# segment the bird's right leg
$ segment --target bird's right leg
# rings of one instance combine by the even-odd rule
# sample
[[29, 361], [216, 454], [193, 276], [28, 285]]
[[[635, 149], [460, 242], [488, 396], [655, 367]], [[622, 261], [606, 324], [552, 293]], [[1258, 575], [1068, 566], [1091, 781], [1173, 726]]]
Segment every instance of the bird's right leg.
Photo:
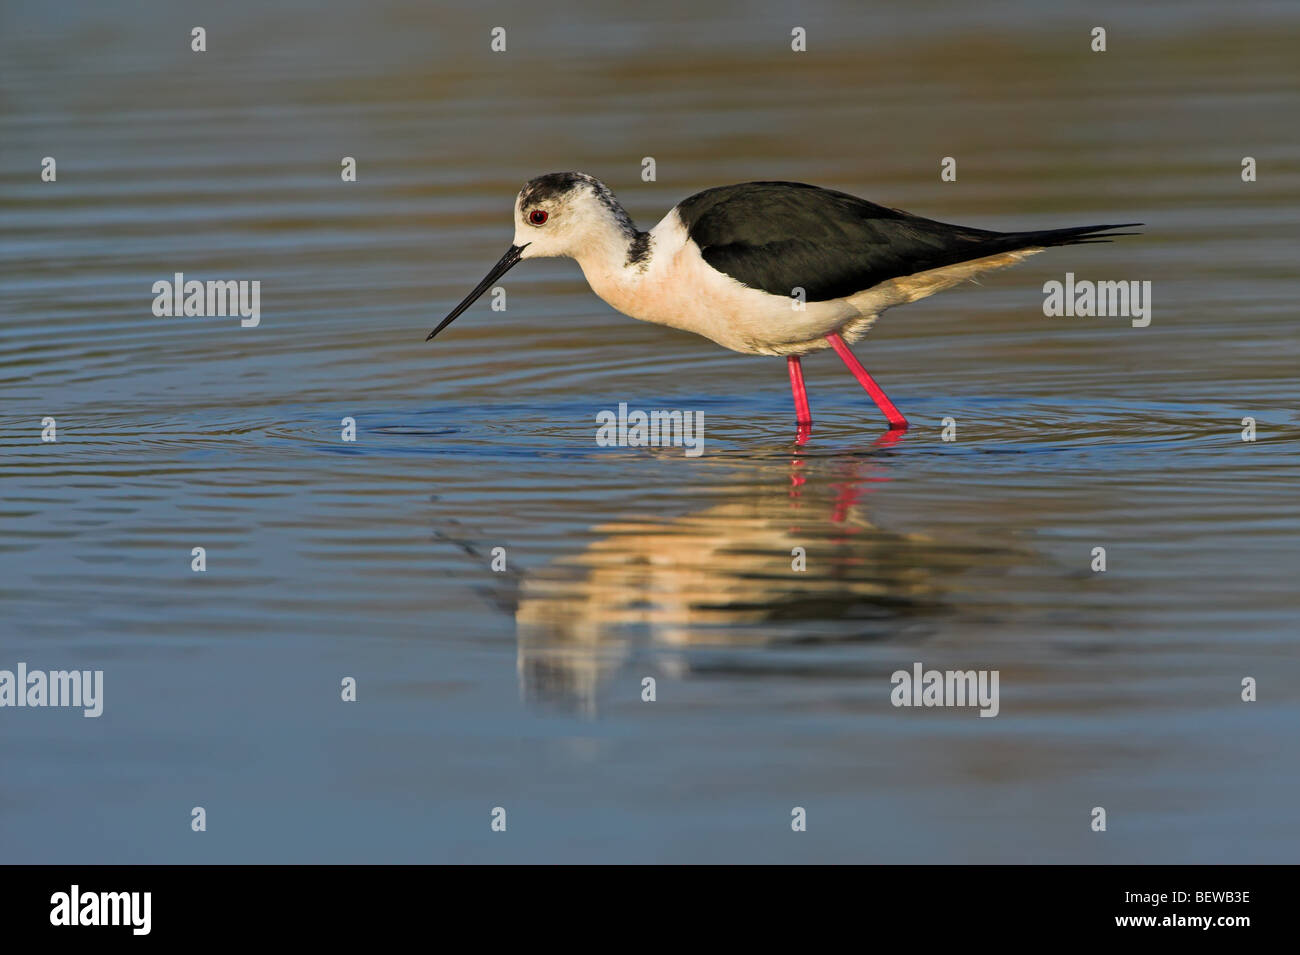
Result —
[[857, 380], [867, 392], [887, 418], [891, 430], [908, 428], [908, 423], [905, 418], [848, 348], [837, 333], [830, 333], [826, 338]]

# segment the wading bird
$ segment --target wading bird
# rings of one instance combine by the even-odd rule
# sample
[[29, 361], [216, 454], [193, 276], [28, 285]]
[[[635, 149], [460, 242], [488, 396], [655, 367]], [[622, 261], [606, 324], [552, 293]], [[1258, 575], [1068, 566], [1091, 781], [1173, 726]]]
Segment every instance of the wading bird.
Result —
[[806, 437], [812, 421], [799, 356], [828, 347], [834, 349], [888, 419], [890, 430], [907, 428], [906, 420], [844, 343], [858, 340], [885, 309], [918, 300], [987, 271], [1010, 266], [1048, 247], [1104, 241], [1132, 223], [1017, 232], [997, 232], [937, 222], [835, 191], [796, 182], [752, 182], [707, 189], [680, 202], [649, 232], [640, 231], [606, 185], [581, 172], [545, 174], [528, 182], [516, 197], [514, 243], [478, 286], [427, 336], [428, 341], [451, 323], [513, 266], [527, 258], [565, 256], [576, 259], [593, 291], [614, 308], [634, 318], [693, 332], [739, 353], [787, 357], [800, 444]]

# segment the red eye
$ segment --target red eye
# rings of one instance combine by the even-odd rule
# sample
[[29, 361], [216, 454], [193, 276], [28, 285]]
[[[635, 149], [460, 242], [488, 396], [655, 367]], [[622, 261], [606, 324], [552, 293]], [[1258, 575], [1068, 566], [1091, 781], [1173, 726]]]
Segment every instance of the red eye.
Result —
[[529, 215], [530, 222], [535, 225], [542, 225], [548, 220], [548, 212], [541, 210], [533, 210]]

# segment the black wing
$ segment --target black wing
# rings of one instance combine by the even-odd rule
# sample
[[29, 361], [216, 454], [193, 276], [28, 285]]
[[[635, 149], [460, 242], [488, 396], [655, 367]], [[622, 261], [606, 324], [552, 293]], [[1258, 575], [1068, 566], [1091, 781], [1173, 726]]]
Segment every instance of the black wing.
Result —
[[708, 264], [745, 285], [777, 295], [790, 296], [796, 286], [804, 289], [808, 302], [843, 298], [894, 278], [1017, 249], [1107, 240], [1096, 233], [1139, 223], [1006, 233], [950, 225], [887, 208], [844, 193], [794, 182], [753, 182], [705, 190], [681, 202], [677, 211]]

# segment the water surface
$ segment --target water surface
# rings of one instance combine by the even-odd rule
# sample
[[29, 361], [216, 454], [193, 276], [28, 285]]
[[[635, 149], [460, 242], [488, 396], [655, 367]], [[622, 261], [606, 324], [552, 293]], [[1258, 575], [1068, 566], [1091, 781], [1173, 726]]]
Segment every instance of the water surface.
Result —
[[[1028, 2], [965, 8], [685, 4], [438, 7], [389, 1], [376, 4], [6, 4], [0, 36], [0, 432], [2, 493], [0, 667], [103, 669], [106, 711], [0, 710], [0, 860], [21, 862], [440, 861], [1294, 861], [1297, 835], [1297, 456], [1295, 244], [1300, 165], [1294, 134], [1300, 18], [1285, 4], [1105, 4], [1048, 12]], [[513, 193], [533, 174], [574, 167], [607, 180], [645, 229], [694, 190], [764, 177], [815, 182], [943, 220], [1007, 229], [1143, 220], [1145, 236], [1059, 251], [885, 316], [857, 351], [914, 425], [901, 442], [881, 442], [882, 419], [831, 353], [805, 360], [816, 429], [796, 448], [784, 361], [732, 355], [701, 339], [617, 316], [587, 290], [573, 262], [528, 262], [507, 276], [507, 311], [481, 303], [430, 345], [422, 338], [507, 246]], [[889, 674], [914, 664], [1000, 671], [1001, 713], [892, 708]], [[1152, 282], [1153, 323], [1043, 316], [1042, 284], [1065, 275]], [[597, 446], [595, 414], [619, 405], [703, 412], [706, 453]], [[151, 284], [174, 275], [262, 282], [262, 320], [153, 317]], [[1107, 53], [1087, 49], [1096, 22], [1109, 28]], [[57, 157], [58, 182], [39, 182], [42, 156]], [[1108, 833], [1088, 830], [1092, 807], [1107, 807]], [[791, 807], [808, 809], [808, 832], [790, 833]], [[794, 25], [809, 30], [808, 53], [788, 49]], [[494, 806], [508, 808], [507, 834], [489, 832]], [[190, 832], [191, 807], [207, 808], [208, 832]], [[1259, 680], [1259, 702], [1240, 702], [1242, 678]], [[507, 53], [488, 50], [495, 25], [508, 28]], [[958, 181], [939, 181], [941, 157], [957, 158]], [[208, 53], [188, 49], [196, 24], [208, 29]], [[340, 181], [341, 157], [357, 158], [358, 182]], [[1257, 158], [1259, 181], [1241, 182], [1241, 157]], [[338, 699], [345, 676], [359, 681], [356, 704]], [[193, 547], [207, 548], [207, 573], [190, 572]], [[44, 416], [57, 419], [58, 442], [40, 442]]]

